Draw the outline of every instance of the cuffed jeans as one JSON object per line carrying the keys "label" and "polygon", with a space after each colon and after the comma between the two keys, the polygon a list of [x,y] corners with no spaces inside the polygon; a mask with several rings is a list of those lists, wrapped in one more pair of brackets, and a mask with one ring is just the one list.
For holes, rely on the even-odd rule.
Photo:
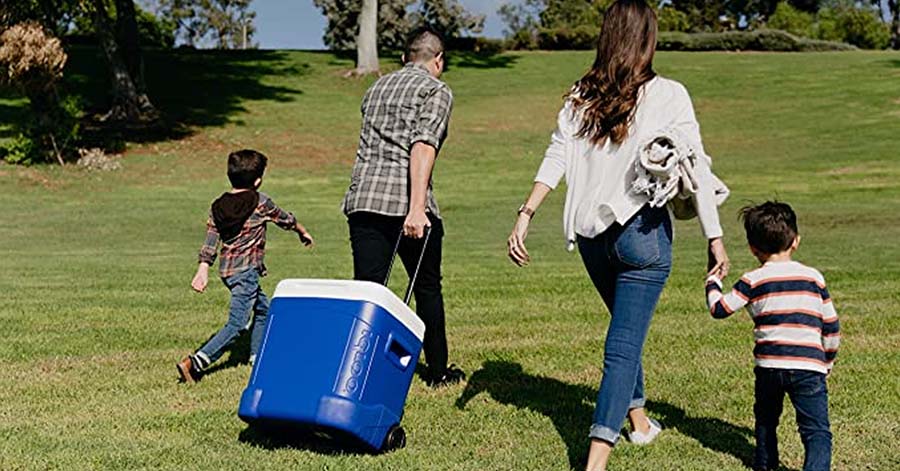
{"label": "cuffed jeans", "polygon": [[668,212],[665,208],[652,208],[647,205],[623,226],[616,224],[593,239],[578,237],[579,250],[588,273],[612,316],[605,340],[603,373],[589,437],[615,444],[627,413],[631,409],[644,407],[645,401],[642,362],[642,351],[654,311],[671,269],[672,227]]}
{"label": "cuffed jeans", "polygon": [[770,470],[778,468],[779,458],[776,430],[782,413],[784,395],[787,393],[796,411],[796,420],[803,445],[805,450],[804,471],[830,471],[832,448],[832,438],[828,414],[828,400],[825,374],[812,371],[766,368],[756,367],[755,372],[755,402],[754,406],[756,446],[754,461],[754,469]]}
{"label": "cuffed jeans", "polygon": [[[426,325],[423,346],[429,377],[439,378],[447,371],[448,349],[445,330],[445,315],[441,281],[442,240],[444,231],[441,219],[428,213],[431,226],[428,242],[413,291],[416,302],[416,312]],[[348,216],[348,220],[354,267],[354,279],[379,283],[384,283],[398,238],[401,233],[405,218],[387,216],[366,212],[357,212]],[[409,276],[413,274],[423,247],[424,239],[413,239],[404,237],[399,248],[399,256]]]}
{"label": "cuffed jeans", "polygon": [[259,272],[252,268],[222,279],[224,283],[231,293],[229,317],[227,323],[204,345],[196,353],[208,366],[214,363],[223,355],[225,350],[237,339],[239,335],[252,327],[251,340],[251,363],[255,360],[266,328],[269,305],[269,301],[259,285]]}

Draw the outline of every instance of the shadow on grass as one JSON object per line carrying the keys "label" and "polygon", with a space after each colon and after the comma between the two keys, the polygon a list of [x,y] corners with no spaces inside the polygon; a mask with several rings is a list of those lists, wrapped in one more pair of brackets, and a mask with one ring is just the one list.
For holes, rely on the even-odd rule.
{"label": "shadow on grass", "polygon": [[512,68],[521,56],[512,54],[491,53],[477,52],[462,52],[450,51],[448,54],[449,61],[448,70],[455,68],[494,69],[501,69]]}
{"label": "shadow on grass", "polygon": [[570,466],[577,469],[585,466],[589,442],[587,433],[590,428],[596,389],[581,385],[573,385],[551,378],[532,375],[525,372],[520,364],[504,361],[488,361],[483,364],[482,368],[472,374],[463,393],[456,401],[456,406],[461,409],[478,394],[486,392],[495,400],[501,403],[537,412],[550,418],[566,446]]}
{"label": "shadow on grass", "polygon": [[[594,410],[594,402],[597,392],[595,388],[582,385],[573,385],[551,378],[527,374],[519,364],[506,361],[488,361],[470,377],[465,390],[455,403],[461,409],[478,394],[485,392],[498,402],[537,412],[550,418],[567,447],[569,463],[572,468],[582,468],[586,461],[589,440],[587,436]],[[753,457],[752,432],[749,428],[737,426],[716,418],[690,416],[682,409],[669,403],[648,401],[647,408],[653,415],[658,416],[665,427],[674,429],[698,441],[702,446],[715,451],[732,455],[746,466],[751,466]]]}
{"label": "shadow on grass", "polygon": [[[251,331],[242,332],[235,341],[225,351],[228,355],[227,360],[223,362],[221,361],[214,364],[202,373],[204,377],[217,372],[223,370],[249,364],[250,352],[250,345]],[[205,345],[215,334],[202,344]]]}
{"label": "shadow on grass", "polygon": [[[268,78],[288,75],[298,77],[310,73],[310,64],[291,61],[288,53],[281,51],[150,50],[145,52],[145,77],[150,98],[162,115],[158,123],[140,126],[114,126],[87,119],[83,130],[84,138],[89,145],[101,145],[115,141],[152,142],[184,138],[192,134],[195,127],[219,126],[229,123],[243,123],[235,117],[246,110],[246,102],[252,100],[265,100],[279,102],[290,102],[303,92],[299,89],[267,83]],[[109,108],[109,77],[105,63],[98,49],[85,46],[73,46],[67,50],[69,56],[63,90],[81,97],[86,111],[90,114],[101,114]],[[6,124],[17,116],[8,110],[0,110],[0,124]]]}
{"label": "shadow on grass", "polygon": [[268,450],[291,449],[302,450],[328,456],[343,455],[370,455],[371,451],[349,445],[350,441],[336,439],[322,433],[310,430],[304,430],[289,426],[266,426],[250,425],[239,433],[237,441]]}

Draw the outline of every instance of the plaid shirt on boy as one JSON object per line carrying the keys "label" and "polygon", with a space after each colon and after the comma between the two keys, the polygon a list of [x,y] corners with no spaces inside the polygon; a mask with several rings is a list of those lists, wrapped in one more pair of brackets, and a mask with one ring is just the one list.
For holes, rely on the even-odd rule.
{"label": "plaid shirt on boy", "polygon": [[[453,99],[451,90],[446,84],[435,78],[421,65],[410,63],[399,70],[378,79],[367,92],[361,105],[362,123],[356,161],[352,172],[351,183],[342,204],[345,214],[363,211],[389,216],[406,216],[409,208],[409,165],[412,146],[418,142],[429,144],[439,151],[447,133]],[[426,210],[439,218],[439,211],[429,182],[426,200]]]}
{"label": "plaid shirt on boy", "polygon": [[[264,262],[266,235],[266,222],[272,222],[283,229],[290,230],[295,226],[297,221],[294,215],[281,209],[265,193],[259,193],[259,201],[256,208],[244,224],[239,234],[233,239],[229,241],[222,241],[219,274],[221,278],[226,278],[249,269],[257,269],[261,276],[265,276],[267,272]],[[207,223],[207,232],[205,241],[199,253],[199,262],[213,265],[217,256],[217,246],[220,240],[219,234],[210,211]]]}

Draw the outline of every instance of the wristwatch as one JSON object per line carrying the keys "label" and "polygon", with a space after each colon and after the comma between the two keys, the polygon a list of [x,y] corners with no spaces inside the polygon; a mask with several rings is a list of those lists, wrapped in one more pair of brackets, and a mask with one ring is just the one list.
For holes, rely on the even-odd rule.
{"label": "wristwatch", "polygon": [[518,212],[518,214],[523,214],[523,213],[529,217],[529,218],[533,218],[535,214],[535,210],[532,209],[528,207],[524,203],[519,207]]}

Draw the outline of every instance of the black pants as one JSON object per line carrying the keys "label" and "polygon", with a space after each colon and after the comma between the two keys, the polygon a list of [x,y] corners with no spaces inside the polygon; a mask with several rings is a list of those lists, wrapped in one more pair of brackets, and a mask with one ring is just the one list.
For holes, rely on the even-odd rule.
{"label": "black pants", "polygon": [[[429,214],[431,232],[414,288],[417,315],[425,322],[424,350],[429,376],[436,377],[443,375],[447,367],[448,351],[445,328],[445,315],[441,284],[441,268],[443,228],[441,220]],[[354,267],[354,279],[384,283],[391,262],[391,258],[403,225],[405,217],[393,217],[364,212],[350,214],[348,220]],[[425,240],[404,237],[398,251],[408,275],[412,277]]]}

